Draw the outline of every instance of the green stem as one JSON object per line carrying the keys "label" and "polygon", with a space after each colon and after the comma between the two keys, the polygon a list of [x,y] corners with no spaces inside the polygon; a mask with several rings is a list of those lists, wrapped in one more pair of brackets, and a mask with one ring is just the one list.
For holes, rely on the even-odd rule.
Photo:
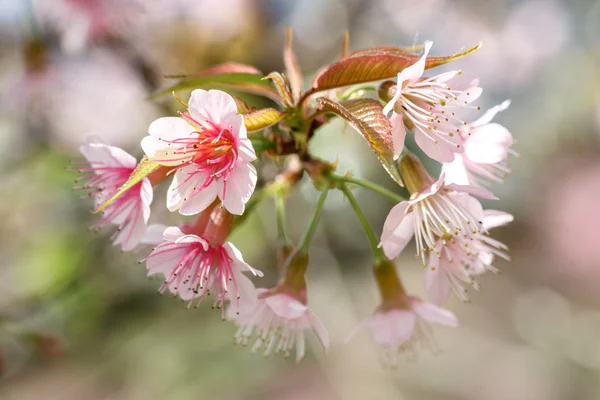
{"label": "green stem", "polygon": [[282,193],[277,193],[274,197],[275,205],[276,209],[277,227],[277,234],[278,242],[283,245],[288,243],[288,239],[285,230],[285,204],[284,197]]}
{"label": "green stem", "polygon": [[260,153],[275,148],[275,143],[272,141],[265,138],[260,137],[256,137],[254,138],[250,138],[253,147],[256,153]]}
{"label": "green stem", "polygon": [[347,184],[343,184],[339,187],[349,201],[367,237],[373,251],[376,265],[380,264],[382,261],[387,260],[382,250],[379,246],[379,242],[378,238],[374,232],[366,216],[362,210],[355,197],[350,189]]}
{"label": "green stem", "polygon": [[383,187],[372,182],[368,181],[358,178],[347,176],[343,176],[332,174],[331,173],[328,177],[331,181],[339,183],[349,183],[357,185],[373,191],[387,198],[396,203],[399,203],[406,200],[406,199],[399,195]]}
{"label": "green stem", "polygon": [[329,189],[329,185],[324,185],[321,191],[321,194],[319,198],[315,209],[308,226],[306,230],[298,248],[298,252],[308,253],[308,249],[309,247],[317,227],[319,221],[323,206],[327,196]]}
{"label": "green stem", "polygon": [[264,188],[262,188],[255,191],[251,199],[247,203],[243,214],[239,216],[236,216],[234,220],[230,231],[232,232],[246,221],[246,220],[254,211],[257,205],[263,200],[271,194]]}
{"label": "green stem", "polygon": [[377,91],[377,89],[370,84],[362,84],[364,85],[359,85],[351,88],[346,91],[340,96],[339,101],[343,101],[347,100],[355,93],[361,90],[372,91]]}

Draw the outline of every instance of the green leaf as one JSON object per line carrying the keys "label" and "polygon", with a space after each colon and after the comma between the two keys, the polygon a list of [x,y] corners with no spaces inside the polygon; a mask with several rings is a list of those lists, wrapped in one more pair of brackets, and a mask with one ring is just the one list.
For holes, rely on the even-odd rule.
{"label": "green leaf", "polygon": [[236,90],[265,97],[280,103],[281,100],[277,92],[269,82],[263,80],[261,75],[250,73],[236,72],[214,75],[195,75],[187,76],[164,88],[159,90],[150,96],[154,98],[176,91],[188,89],[211,89]]}
{"label": "green leaf", "polygon": [[289,79],[292,96],[295,101],[299,99],[303,84],[302,74],[295,54],[292,47],[292,32],[291,28],[287,28],[286,33],[286,41],[284,49],[284,64],[286,69],[286,73]]}
{"label": "green leaf", "polygon": [[286,114],[272,108],[265,108],[252,112],[243,115],[244,119],[244,123],[248,131],[255,131],[263,129],[272,125],[276,123],[282,119]]}
{"label": "green leaf", "polygon": [[359,99],[349,100],[341,103],[337,103],[325,97],[316,99],[320,109],[327,112],[331,112],[348,121],[364,138],[378,157],[382,165],[390,175],[399,185],[404,186],[400,175],[393,158],[394,154],[391,133],[391,125],[389,120],[383,113],[383,107],[380,102],[372,99]]}
{"label": "green leaf", "polygon": [[138,183],[153,172],[160,168],[160,164],[156,162],[150,160],[145,156],[144,156],[123,186],[119,189],[115,195],[114,195],[100,206],[94,213],[98,213],[103,210],[113,202],[121,195],[136,184]]}
{"label": "green leaf", "polygon": [[[353,53],[345,59],[331,65],[317,76],[312,87],[302,98],[306,98],[311,94],[320,91],[396,77],[399,72],[416,62],[421,56],[411,52],[418,47],[408,48],[380,47],[372,49],[361,50]],[[429,69],[458,59],[472,53],[481,47],[481,42],[477,46],[460,53],[444,57],[435,56],[427,57],[425,69]]]}

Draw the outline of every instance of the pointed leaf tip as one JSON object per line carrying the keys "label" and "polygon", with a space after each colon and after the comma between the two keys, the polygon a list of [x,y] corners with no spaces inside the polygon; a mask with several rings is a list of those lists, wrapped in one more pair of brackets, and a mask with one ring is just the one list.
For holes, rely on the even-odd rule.
{"label": "pointed leaf tip", "polygon": [[132,173],[129,178],[121,188],[115,194],[96,209],[93,213],[100,213],[120,196],[124,193],[160,167],[160,164],[150,160],[145,155],[138,164]]}

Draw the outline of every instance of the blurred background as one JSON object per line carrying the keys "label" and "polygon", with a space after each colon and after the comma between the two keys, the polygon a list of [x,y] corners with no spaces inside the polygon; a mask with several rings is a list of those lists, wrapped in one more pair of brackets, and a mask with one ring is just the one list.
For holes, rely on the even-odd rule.
{"label": "blurred background", "polygon": [[[382,399],[531,400],[600,399],[600,40],[600,0],[460,0],[370,0],[0,0],[0,398],[7,400],[186,399]],[[362,333],[345,344],[346,333],[377,306],[378,296],[370,272],[370,250],[357,222],[338,192],[331,195],[310,254],[309,303],[330,331],[333,346],[325,356],[312,336],[308,358],[297,365],[274,356],[267,360],[233,344],[235,328],[207,305],[189,311],[178,301],[156,295],[157,282],[146,278],[144,266],[137,263],[146,253],[123,254],[107,242],[111,232],[91,233],[86,229],[94,220],[90,203],[71,190],[76,174],[64,167],[77,158],[79,142],[91,131],[141,157],[140,140],[152,120],[173,110],[172,100],[147,101],[148,94],[165,83],[164,74],[192,73],[223,61],[249,62],[266,73],[283,68],[281,54],[286,26],[294,28],[295,49],[306,76],[339,57],[343,31],[351,32],[351,49],[380,45],[410,45],[433,39],[433,55],[447,55],[484,41],[482,50],[449,66],[478,74],[485,92],[479,103],[485,109],[510,98],[513,105],[495,119],[514,133],[521,157],[510,160],[514,172],[505,184],[492,188],[502,200],[485,205],[514,213],[516,222],[493,233],[511,247],[513,262],[498,262],[502,275],[483,277],[481,292],[471,294],[471,305],[452,299],[446,304],[462,321],[459,329],[434,329],[440,354],[423,351],[392,369],[382,368],[370,339]],[[338,121],[320,130],[311,146],[316,155],[340,162],[340,172],[347,170],[396,190],[361,137]],[[275,222],[268,200],[232,237],[250,264],[265,271],[264,287],[275,282]],[[310,182],[302,182],[288,203],[290,236],[299,238],[317,196]],[[356,188],[356,194],[378,232],[392,203]],[[397,263],[410,292],[422,296],[422,271],[409,250]],[[155,194],[153,222],[179,222],[178,216],[164,213],[164,187]],[[264,174],[273,174],[269,162],[258,165]]]}

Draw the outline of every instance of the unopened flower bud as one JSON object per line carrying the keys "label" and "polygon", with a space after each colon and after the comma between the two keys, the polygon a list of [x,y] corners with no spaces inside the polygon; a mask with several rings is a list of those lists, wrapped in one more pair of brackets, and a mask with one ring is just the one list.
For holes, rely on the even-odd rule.
{"label": "unopened flower bud", "polygon": [[400,172],[407,189],[411,194],[422,191],[425,188],[433,184],[434,182],[433,178],[428,174],[418,157],[410,153],[406,153],[400,161]]}

